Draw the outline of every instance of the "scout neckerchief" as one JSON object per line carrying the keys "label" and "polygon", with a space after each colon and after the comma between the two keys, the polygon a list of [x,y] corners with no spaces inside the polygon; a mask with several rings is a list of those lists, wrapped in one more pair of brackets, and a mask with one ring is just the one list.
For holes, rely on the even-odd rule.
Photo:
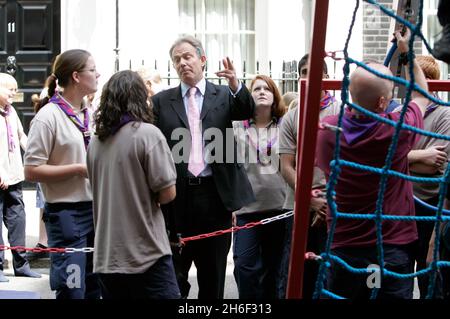
{"label": "scout neckerchief", "polygon": [[[249,120],[244,120],[243,123],[249,143],[250,144],[255,148],[257,155],[257,161],[259,164],[263,164],[261,161],[261,154],[268,155],[266,156],[270,157],[272,153],[272,148],[273,146],[276,142],[278,135],[279,134],[274,134],[276,135],[272,139],[268,138],[267,140],[267,144],[264,153],[264,148],[260,147],[259,144],[259,139],[260,138],[256,137],[256,143],[249,129],[250,128],[250,124]],[[276,119],[272,119],[271,126],[274,122],[275,123],[277,127],[279,123]]]}
{"label": "scout neckerchief", "polygon": [[348,145],[352,145],[355,144],[366,137],[374,128],[378,126],[380,122],[376,120],[366,116],[352,113],[350,110],[346,109],[342,121],[343,135]]}
{"label": "scout neckerchief", "polygon": [[128,113],[126,113],[121,116],[119,123],[111,128],[111,135],[115,135],[120,129],[122,127],[128,123],[134,121],[136,121],[137,120]]}
{"label": "scout neckerchief", "polygon": [[11,105],[6,105],[4,109],[0,109],[0,115],[4,117],[5,118],[7,133],[8,148],[9,154],[13,152],[15,148],[14,138],[9,116],[11,113]]}
{"label": "scout neckerchief", "polygon": [[436,103],[432,103],[428,105],[424,114],[424,119],[434,111],[438,106]]}
{"label": "scout neckerchief", "polygon": [[[424,114],[424,118],[425,118],[433,112],[438,106],[439,105],[433,102],[428,105]],[[439,99],[440,98],[436,95],[438,94],[433,93],[432,95],[437,98]]]}
{"label": "scout neckerchief", "polygon": [[48,103],[53,103],[58,105],[62,111],[66,114],[71,121],[79,129],[83,136],[85,146],[86,150],[90,141],[90,137],[91,133],[89,129],[89,116],[87,107],[83,108],[84,119],[84,123],[77,117],[73,111],[72,107],[58,94],[58,93],[52,96]]}
{"label": "scout neckerchief", "polygon": [[321,98],[320,103],[320,109],[321,111],[329,107],[334,103],[335,103],[336,99],[331,94],[329,91],[325,91],[324,96]]}

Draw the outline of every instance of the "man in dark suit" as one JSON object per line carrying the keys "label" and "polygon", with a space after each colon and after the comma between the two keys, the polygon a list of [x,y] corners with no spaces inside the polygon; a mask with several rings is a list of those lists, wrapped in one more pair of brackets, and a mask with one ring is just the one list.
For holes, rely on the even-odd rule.
{"label": "man in dark suit", "polygon": [[[228,81],[229,87],[216,85],[206,80],[203,74],[206,58],[201,41],[187,35],[177,40],[170,49],[170,55],[181,82],[180,86],[162,92],[152,97],[156,124],[164,134],[174,157],[177,173],[177,198],[171,203],[163,207],[171,241],[176,242],[177,238],[206,233],[231,227],[231,213],[254,201],[254,195],[243,166],[236,158],[236,146],[232,129],[232,120],[245,120],[250,118],[254,111],[254,103],[251,95],[245,86],[238,81],[234,68],[229,58],[223,60],[224,69],[215,74],[224,78]],[[198,299],[223,299],[227,255],[231,244],[231,234],[226,235],[188,242],[182,249],[173,248],[173,256],[178,282],[182,296],[187,298],[189,291],[188,273],[193,261],[197,269]]]}

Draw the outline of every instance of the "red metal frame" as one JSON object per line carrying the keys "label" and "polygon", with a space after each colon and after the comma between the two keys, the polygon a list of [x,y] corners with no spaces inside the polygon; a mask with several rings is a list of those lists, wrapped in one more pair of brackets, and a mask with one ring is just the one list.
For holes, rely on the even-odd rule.
{"label": "red metal frame", "polygon": [[323,59],[325,55],[325,44],[327,24],[329,0],[323,0],[319,1],[315,1],[312,44],[310,53],[308,73],[307,91],[305,105],[310,106],[307,108],[298,107],[300,111],[297,140],[297,177],[295,197],[293,233],[287,292],[287,298],[302,298],[303,277],[305,256],[309,222],[309,216],[310,196],[312,184],[316,142],[317,138],[317,129],[319,117],[322,78],[312,75],[322,74],[323,68]]}

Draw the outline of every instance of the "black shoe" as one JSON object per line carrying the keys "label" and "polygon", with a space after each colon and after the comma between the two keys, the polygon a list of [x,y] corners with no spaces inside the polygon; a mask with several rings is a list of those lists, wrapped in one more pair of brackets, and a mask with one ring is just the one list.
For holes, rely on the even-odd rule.
{"label": "black shoe", "polygon": [[437,59],[447,63],[448,64],[450,64],[450,24],[448,24],[444,26],[442,33],[441,39],[434,43],[433,56]]}
{"label": "black shoe", "polygon": [[41,274],[37,273],[30,269],[27,269],[22,272],[15,272],[15,276],[18,277],[25,277],[36,278],[40,278],[42,277]]}
{"label": "black shoe", "polygon": [[[32,261],[38,259],[49,258],[49,253],[47,252],[38,252],[28,251],[26,254],[26,258],[28,261]],[[46,249],[47,247],[39,243],[36,244],[35,248],[39,248]]]}
{"label": "black shoe", "polygon": [[0,271],[0,282],[9,282],[9,279],[4,275],[3,271]]}

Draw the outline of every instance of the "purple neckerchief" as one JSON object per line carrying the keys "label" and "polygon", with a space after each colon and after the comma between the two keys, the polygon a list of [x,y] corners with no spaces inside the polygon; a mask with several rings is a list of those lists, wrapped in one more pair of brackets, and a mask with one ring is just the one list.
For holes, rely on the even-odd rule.
{"label": "purple neckerchief", "polygon": [[372,118],[361,115],[356,115],[347,110],[343,119],[342,125],[343,131],[343,135],[348,145],[351,145],[358,142],[379,124],[379,122]]}
{"label": "purple neckerchief", "polygon": [[433,112],[438,106],[437,104],[433,103],[428,105],[426,110],[424,114],[424,118],[425,118]]}
{"label": "purple neckerchief", "polygon": [[75,125],[80,131],[82,133],[85,146],[86,150],[89,144],[91,133],[89,129],[89,116],[88,109],[85,107],[83,111],[84,115],[84,123],[77,117],[73,111],[72,107],[57,93],[50,98],[49,103],[57,104],[60,108],[68,117]]}
{"label": "purple neckerchief", "polygon": [[126,113],[121,116],[119,123],[111,128],[111,135],[115,135],[120,129],[122,127],[128,123],[131,122],[136,121],[136,119],[131,116],[127,113]]}
{"label": "purple neckerchief", "polygon": [[[260,157],[260,153],[264,153],[262,148],[259,147],[259,138],[257,138],[256,144],[253,140],[251,135],[249,131],[248,131],[251,126],[250,122],[254,123],[253,119],[250,120],[244,120],[243,123],[249,143],[254,147],[257,153],[257,162],[261,164]],[[272,152],[272,148],[278,138],[278,134],[272,139],[267,141],[266,152],[267,156],[271,156]],[[276,127],[280,127],[281,122],[282,118],[277,119],[276,117],[273,117],[269,127],[273,125],[275,123]]]}
{"label": "purple neckerchief", "polygon": [[[435,110],[438,106],[439,105],[433,102],[428,105],[426,110],[424,114],[424,118],[425,118]],[[436,95],[438,94],[433,93],[432,95],[436,98],[438,99],[440,98]]]}
{"label": "purple neckerchief", "polygon": [[320,109],[321,111],[331,106],[336,100],[334,96],[333,97],[329,91],[325,91],[324,96],[321,98],[320,103]]}
{"label": "purple neckerchief", "polygon": [[8,150],[11,154],[13,152],[15,148],[14,137],[11,125],[9,120],[9,116],[11,113],[11,105],[6,105],[4,109],[0,109],[0,115],[4,117],[5,119],[7,132]]}

